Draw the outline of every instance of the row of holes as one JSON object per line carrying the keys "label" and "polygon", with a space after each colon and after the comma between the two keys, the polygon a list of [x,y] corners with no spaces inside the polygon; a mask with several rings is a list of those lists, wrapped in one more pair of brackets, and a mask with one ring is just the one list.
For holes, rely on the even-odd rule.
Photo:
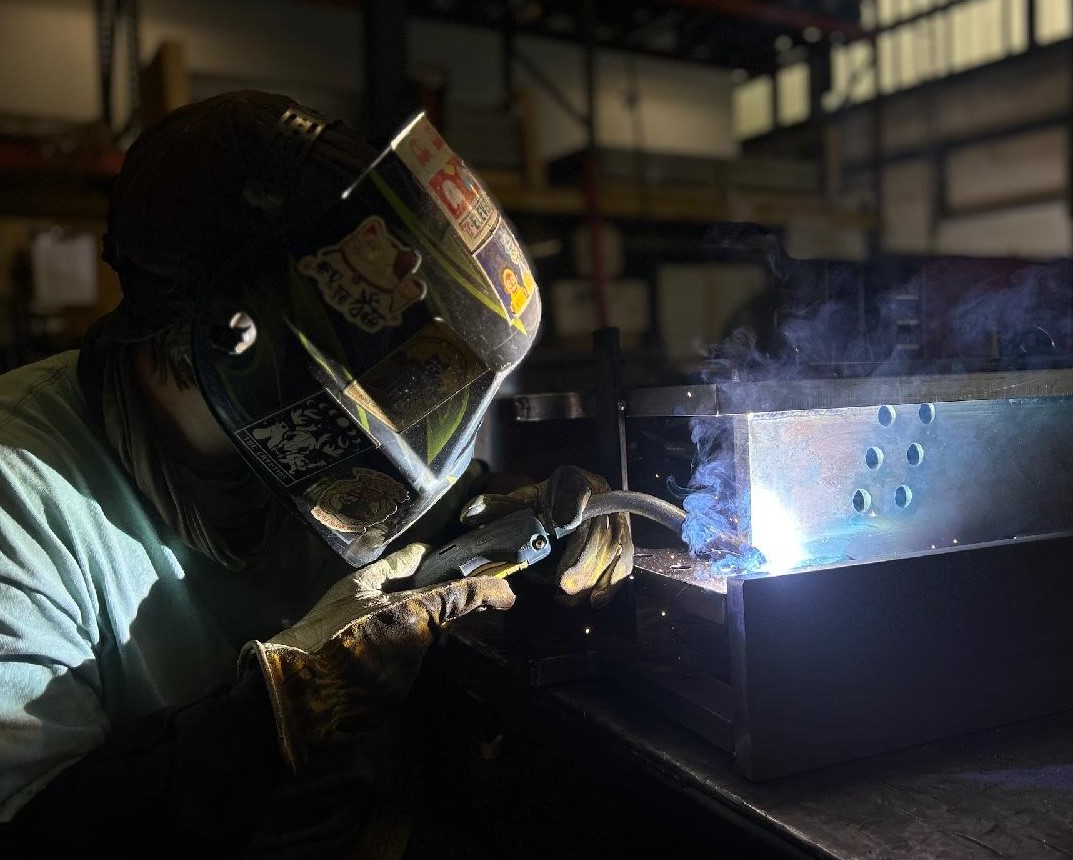
{"label": "row of holes", "polygon": [[[881,426],[888,427],[893,423],[897,415],[895,408],[889,405],[879,407],[877,417]],[[927,425],[933,422],[936,414],[934,404],[926,403],[920,405],[917,411],[918,417],[922,424]]]}
{"label": "row of holes", "polygon": [[[883,450],[875,445],[867,449],[865,455],[865,463],[870,470],[876,470],[881,466],[885,458]],[[918,443],[911,443],[906,450],[906,459],[911,466],[918,466],[923,461],[924,455],[924,450],[922,445]]]}
{"label": "row of holes", "polygon": [[[855,511],[862,513],[868,510],[872,504],[872,497],[870,492],[864,489],[858,489],[853,493],[852,503]],[[900,485],[895,489],[894,498],[895,504],[900,508],[906,508],[911,504],[913,496],[911,488],[906,485]]]}

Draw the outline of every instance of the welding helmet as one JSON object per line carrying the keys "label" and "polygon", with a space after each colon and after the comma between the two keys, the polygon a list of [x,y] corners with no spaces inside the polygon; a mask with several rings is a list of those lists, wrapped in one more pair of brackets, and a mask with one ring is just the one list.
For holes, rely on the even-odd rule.
{"label": "welding helmet", "polygon": [[220,272],[215,287],[201,291],[191,327],[192,359],[197,382],[212,411],[250,465],[283,502],[353,566],[365,564],[424,514],[468,468],[480,423],[501,384],[532,346],[540,321],[541,301],[528,258],[512,227],[480,181],[451,149],[422,112],[406,123],[368,168],[353,180],[325,214],[283,242],[259,247]]}

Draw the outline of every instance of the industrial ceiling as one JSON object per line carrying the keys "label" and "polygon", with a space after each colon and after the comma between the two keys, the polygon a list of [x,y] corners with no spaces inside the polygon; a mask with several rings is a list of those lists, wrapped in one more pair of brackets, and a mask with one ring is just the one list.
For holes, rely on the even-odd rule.
{"label": "industrial ceiling", "polygon": [[500,29],[513,35],[532,35],[592,44],[600,48],[701,63],[758,74],[773,71],[792,51],[807,51],[811,45],[855,39],[867,35],[861,24],[858,0],[628,0],[409,0],[409,14],[470,26]]}

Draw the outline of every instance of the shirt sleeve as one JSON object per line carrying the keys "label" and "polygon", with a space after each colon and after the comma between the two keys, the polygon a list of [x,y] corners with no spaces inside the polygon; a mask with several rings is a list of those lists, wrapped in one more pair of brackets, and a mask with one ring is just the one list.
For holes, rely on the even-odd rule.
{"label": "shirt sleeve", "polygon": [[101,641],[94,595],[72,554],[52,530],[60,511],[52,510],[49,498],[38,493],[42,483],[41,467],[9,450],[0,450],[0,821],[7,819],[55,775],[102,742],[110,728],[102,704],[102,690],[96,657]]}
{"label": "shirt sleeve", "polygon": [[109,833],[109,850],[124,856],[154,855],[173,856],[178,849],[238,849],[245,846],[279,808],[270,801],[287,774],[275,744],[274,725],[264,685],[259,673],[250,673],[233,686],[223,686],[194,703],[153,712],[110,738],[51,780],[9,821],[0,825],[0,856],[56,856],[50,851],[84,840],[89,833]]}
{"label": "shirt sleeve", "polygon": [[[69,375],[66,365],[50,365],[0,384],[0,687],[0,857],[58,856],[48,847],[84,847],[87,836],[106,834],[109,848],[125,856],[174,856],[176,848],[241,846],[282,820],[277,794],[294,788],[318,796],[317,773],[299,779],[287,771],[277,746],[274,720],[260,673],[252,673],[233,683],[236,633],[243,632],[244,618],[233,620],[226,608],[241,605],[253,619],[279,618],[274,600],[257,606],[263,583],[238,589],[226,578],[218,586],[232,598],[203,602],[197,563],[160,542],[156,522],[87,426],[63,384]],[[328,794],[361,804],[360,773],[353,783],[326,782]]]}

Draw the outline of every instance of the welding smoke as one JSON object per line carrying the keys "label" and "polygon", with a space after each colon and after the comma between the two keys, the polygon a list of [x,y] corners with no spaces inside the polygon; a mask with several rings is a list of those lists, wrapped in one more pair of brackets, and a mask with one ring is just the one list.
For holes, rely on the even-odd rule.
{"label": "welding smoke", "polygon": [[713,573],[739,569],[754,569],[764,562],[762,555],[747,543],[743,524],[748,523],[748,490],[737,491],[734,484],[727,422],[719,418],[701,418],[693,418],[690,423],[691,437],[696,450],[694,471],[686,487],[680,487],[671,478],[668,484],[670,490],[681,499],[686,515],[682,534],[693,555],[708,558]]}
{"label": "welding smoke", "polygon": [[[1028,368],[1068,357],[1073,333],[1071,295],[1072,262],[1067,259],[1040,262],[1002,258],[884,256],[864,262],[855,261],[794,259],[785,254],[775,235],[760,226],[735,224],[716,227],[709,238],[712,251],[746,252],[769,270],[771,294],[763,299],[771,312],[750,326],[733,326],[724,340],[709,347],[687,382],[698,384],[849,377]],[[669,485],[688,513],[682,536],[694,555],[710,559],[713,569],[730,566],[743,570],[759,569],[766,561],[762,552],[746,543],[750,534],[748,488],[734,486],[734,455],[729,420],[717,417],[692,418],[689,428],[695,451],[692,475],[686,486]]]}

